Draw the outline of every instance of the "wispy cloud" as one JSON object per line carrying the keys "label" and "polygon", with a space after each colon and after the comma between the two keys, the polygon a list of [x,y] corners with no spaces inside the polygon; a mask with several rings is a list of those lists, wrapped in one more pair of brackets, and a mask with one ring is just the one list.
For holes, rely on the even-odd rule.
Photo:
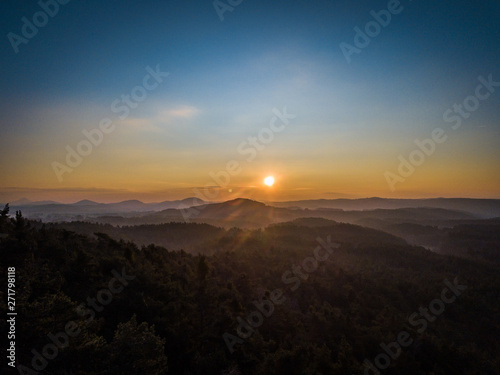
{"label": "wispy cloud", "polygon": [[198,109],[192,106],[183,106],[178,108],[172,109],[165,111],[163,111],[159,114],[161,114],[162,118],[169,118],[167,119],[176,118],[183,118],[188,119],[193,117],[197,115],[199,111]]}
{"label": "wispy cloud", "polygon": [[195,117],[200,112],[195,106],[184,105],[169,109],[158,110],[156,113],[149,117],[130,117],[122,120],[118,123],[122,131],[148,133],[153,133],[166,132],[169,128],[169,126],[174,126],[183,123]]}

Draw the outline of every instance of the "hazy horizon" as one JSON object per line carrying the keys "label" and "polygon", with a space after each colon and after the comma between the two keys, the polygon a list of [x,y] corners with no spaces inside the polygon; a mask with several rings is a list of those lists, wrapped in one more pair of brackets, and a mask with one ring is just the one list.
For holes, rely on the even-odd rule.
{"label": "hazy horizon", "polygon": [[[379,199],[414,200],[437,199],[457,199],[498,200],[500,197],[477,197],[473,196],[469,197],[457,196],[432,196],[410,197],[392,197],[370,196],[346,196],[343,194],[326,194],[322,196],[310,196],[298,197],[295,199],[263,199],[253,196],[238,196],[231,194],[219,194],[217,198],[212,200],[206,199],[202,196],[190,195],[169,197],[168,195],[154,194],[157,199],[152,198],[148,195],[128,193],[124,193],[123,198],[106,198],[106,196],[97,194],[95,198],[89,198],[90,195],[78,195],[78,198],[62,198],[52,193],[41,194],[40,199],[33,199],[29,197],[32,195],[25,195],[19,196],[15,193],[0,195],[0,203],[12,203],[26,199],[32,203],[48,201],[66,204],[72,204],[87,200],[99,203],[109,204],[120,203],[126,201],[139,201],[146,204],[157,203],[168,201],[179,201],[194,198],[198,198],[211,203],[219,203],[241,198],[244,199],[249,199],[266,203],[273,202],[289,202],[307,200],[348,200]],[[4,198],[6,196],[12,196],[8,199]],[[200,192],[204,188],[198,188]],[[36,194],[31,196],[37,196]]]}

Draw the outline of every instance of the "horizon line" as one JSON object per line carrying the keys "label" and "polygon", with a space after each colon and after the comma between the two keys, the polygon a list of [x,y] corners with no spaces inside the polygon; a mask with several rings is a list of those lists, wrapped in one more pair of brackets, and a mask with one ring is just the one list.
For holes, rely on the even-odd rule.
{"label": "horizon line", "polygon": [[[288,203],[310,201],[354,201],[375,199],[400,201],[405,200],[413,200],[418,201],[443,199],[444,200],[460,199],[463,200],[500,200],[500,198],[484,198],[457,196],[450,197],[440,196],[421,198],[398,198],[374,196],[370,196],[354,198],[310,198],[290,200],[264,200],[246,197],[243,196],[229,199],[215,200],[205,200],[194,196],[190,196],[185,198],[159,201],[145,201],[138,199],[128,199],[116,201],[108,201],[106,202],[88,199],[86,198],[75,201],[67,202],[51,200],[52,199],[42,200],[34,200],[24,197],[9,201],[0,201],[1,205],[9,204],[10,205],[53,204],[72,205],[88,201],[89,203],[100,204],[117,204],[129,202],[135,202],[143,204],[157,204],[179,202],[191,199],[197,199],[204,202],[206,204],[214,204],[228,202],[240,199],[248,200],[263,203]],[[25,203],[15,203],[23,200],[28,201]]]}

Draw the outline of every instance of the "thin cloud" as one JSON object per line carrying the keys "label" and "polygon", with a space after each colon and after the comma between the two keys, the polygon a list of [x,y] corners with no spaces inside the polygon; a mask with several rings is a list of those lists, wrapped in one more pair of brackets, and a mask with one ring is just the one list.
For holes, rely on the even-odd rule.
{"label": "thin cloud", "polygon": [[198,109],[192,106],[184,106],[179,108],[171,110],[166,111],[165,115],[169,117],[178,118],[184,118],[188,119],[193,117],[197,115],[199,111]]}
{"label": "thin cloud", "polygon": [[122,131],[149,133],[155,133],[164,132],[167,130],[167,126],[176,124],[178,120],[189,120],[196,116],[200,112],[196,107],[186,105],[171,109],[158,111],[155,115],[146,118],[130,117],[120,121],[118,123]]}

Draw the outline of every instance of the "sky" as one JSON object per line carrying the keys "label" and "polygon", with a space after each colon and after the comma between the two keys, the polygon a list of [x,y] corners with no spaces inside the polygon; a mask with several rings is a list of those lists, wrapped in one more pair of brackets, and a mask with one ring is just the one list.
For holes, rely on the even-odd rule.
{"label": "sky", "polygon": [[[0,202],[23,198],[67,202],[89,199],[105,202],[138,199],[149,202],[195,197],[215,201],[241,197],[279,201],[300,199],[378,197],[399,198],[456,197],[500,198],[500,47],[500,4],[497,0],[441,2],[423,0],[389,1],[259,1],[130,1],[4,0],[0,6],[1,49],[0,70]],[[266,176],[276,177],[272,188],[262,184]]]}

